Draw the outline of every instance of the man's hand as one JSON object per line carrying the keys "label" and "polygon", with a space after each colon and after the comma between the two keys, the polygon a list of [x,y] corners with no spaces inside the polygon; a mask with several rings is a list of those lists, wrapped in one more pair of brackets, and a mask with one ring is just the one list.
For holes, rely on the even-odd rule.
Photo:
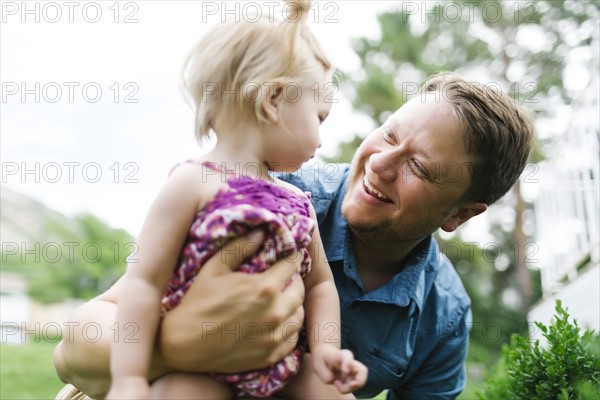
{"label": "man's hand", "polygon": [[264,235],[257,231],[252,234],[229,242],[204,265],[179,306],[167,313],[161,325],[160,340],[161,351],[167,364],[175,370],[194,372],[212,371],[229,373],[265,367],[279,361],[294,348],[304,317],[304,285],[297,273],[301,258],[293,255],[277,263],[265,272],[258,274],[232,273],[243,260],[255,252]]}

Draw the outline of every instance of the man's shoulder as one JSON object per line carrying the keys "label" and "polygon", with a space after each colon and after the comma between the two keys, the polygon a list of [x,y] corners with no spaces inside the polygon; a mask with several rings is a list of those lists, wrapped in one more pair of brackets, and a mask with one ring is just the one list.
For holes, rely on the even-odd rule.
{"label": "man's shoulder", "polygon": [[440,316],[446,316],[451,324],[456,321],[464,318],[470,309],[471,301],[458,273],[449,259],[439,251],[439,247],[436,242],[436,256],[431,258],[426,271],[432,281],[430,295],[436,297],[435,301],[431,303],[436,305],[437,314]]}
{"label": "man's shoulder", "polygon": [[443,254],[438,261],[433,263],[433,267],[432,269],[435,275],[434,282],[439,288],[454,294],[469,298],[460,276],[452,264]]}

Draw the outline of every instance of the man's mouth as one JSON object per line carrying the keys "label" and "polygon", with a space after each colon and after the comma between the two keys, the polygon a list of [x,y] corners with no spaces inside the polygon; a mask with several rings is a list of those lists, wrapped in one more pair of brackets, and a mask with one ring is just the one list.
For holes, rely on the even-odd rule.
{"label": "man's mouth", "polygon": [[368,181],[366,176],[363,176],[363,186],[368,194],[372,196],[377,198],[379,200],[386,203],[393,203],[393,201],[373,187]]}

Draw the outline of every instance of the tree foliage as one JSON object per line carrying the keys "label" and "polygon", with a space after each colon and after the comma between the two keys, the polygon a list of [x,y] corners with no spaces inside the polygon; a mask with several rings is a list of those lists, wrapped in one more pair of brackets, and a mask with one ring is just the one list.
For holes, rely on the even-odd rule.
{"label": "tree foliage", "polygon": [[382,115],[399,107],[426,77],[442,70],[451,70],[499,88],[539,113],[554,113],[545,107],[547,98],[559,95],[565,103],[571,103],[578,94],[564,85],[564,77],[568,65],[578,58],[592,59],[598,43],[598,27],[599,3],[595,1],[567,1],[509,2],[494,0],[478,0],[480,1],[400,2],[397,10],[384,13],[378,17],[382,36],[377,40],[358,38],[353,46],[361,62],[361,68],[366,79],[354,82],[357,90],[354,105],[370,114],[377,125],[382,122]]}
{"label": "tree foliage", "polygon": [[24,243],[20,253],[3,255],[3,262],[7,269],[22,274],[27,280],[29,295],[35,300],[44,303],[58,302],[68,298],[89,299],[108,289],[124,272],[128,256],[132,254],[134,260],[136,246],[131,236],[123,230],[113,229],[91,214],[77,216],[72,224],[66,224],[62,221],[48,220],[44,222],[46,235],[45,240],[36,239],[29,243]]}

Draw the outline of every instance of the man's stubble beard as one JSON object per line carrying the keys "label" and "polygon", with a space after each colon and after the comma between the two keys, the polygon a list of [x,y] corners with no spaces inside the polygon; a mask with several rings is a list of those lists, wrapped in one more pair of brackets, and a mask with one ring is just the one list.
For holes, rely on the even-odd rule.
{"label": "man's stubble beard", "polygon": [[400,233],[395,230],[391,219],[387,218],[376,223],[358,222],[350,212],[346,210],[343,202],[342,207],[342,214],[346,221],[351,232],[367,245],[374,247],[387,247],[402,244],[402,239]]}

